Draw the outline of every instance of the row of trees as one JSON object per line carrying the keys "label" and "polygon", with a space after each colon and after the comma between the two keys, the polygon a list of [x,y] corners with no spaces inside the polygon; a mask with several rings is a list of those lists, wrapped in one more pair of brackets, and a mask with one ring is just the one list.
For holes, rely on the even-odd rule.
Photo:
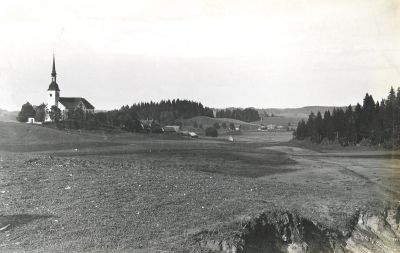
{"label": "row of trees", "polygon": [[[119,109],[105,112],[101,112],[93,114],[89,113],[85,113],[82,109],[78,108],[68,111],[67,120],[64,124],[74,128],[116,127],[120,127],[129,131],[139,131],[141,126],[140,119],[152,119],[164,124],[181,124],[181,120],[197,116],[206,116],[213,117],[213,111],[209,108],[205,107],[200,103],[187,100],[164,100],[158,103],[153,102],[134,104],[131,106],[123,106]],[[27,122],[29,117],[34,117],[37,122],[41,122],[45,121],[46,109],[45,103],[35,107],[28,102],[21,107],[17,120],[21,122]],[[61,111],[54,105],[48,112],[51,120],[57,122],[62,120]]]}
{"label": "row of trees", "polygon": [[344,146],[357,144],[364,139],[369,141],[373,144],[385,144],[392,147],[400,145],[400,88],[397,89],[397,95],[392,86],[387,99],[375,102],[372,96],[367,93],[364,98],[362,105],[358,104],[354,107],[350,106],[346,108],[336,108],[331,112],[326,110],[323,115],[319,111],[317,114],[311,113],[307,121],[303,120],[299,122],[298,127],[294,134],[296,138],[300,140],[309,139],[316,143],[320,143],[324,140],[330,142],[337,142]]}
{"label": "row of trees", "polygon": [[46,106],[43,102],[42,104],[38,106],[33,106],[28,102],[23,105],[22,106],[21,110],[18,114],[18,115],[16,119],[20,122],[27,122],[28,120],[28,118],[35,118],[35,121],[42,122],[45,120],[46,110]]}
{"label": "row of trees", "polygon": [[174,122],[178,119],[184,119],[191,118],[197,116],[204,116],[213,117],[213,112],[209,107],[204,107],[201,103],[187,100],[173,99],[175,100],[163,100],[158,103],[154,102],[133,104],[129,109],[135,111],[138,117],[142,119],[153,119],[165,124],[169,124]]}
{"label": "row of trees", "polygon": [[229,109],[221,110],[217,111],[216,116],[218,118],[228,118],[235,119],[247,122],[252,122],[261,120],[259,114],[257,110],[253,108],[247,108],[243,110],[241,109]]}
{"label": "row of trees", "polygon": [[141,130],[140,118],[139,118],[138,114],[133,106],[129,107],[130,106],[122,106],[119,110],[115,110],[104,112],[99,112],[94,115],[94,120],[96,125],[103,127],[117,127],[129,131],[133,131],[133,132]]}

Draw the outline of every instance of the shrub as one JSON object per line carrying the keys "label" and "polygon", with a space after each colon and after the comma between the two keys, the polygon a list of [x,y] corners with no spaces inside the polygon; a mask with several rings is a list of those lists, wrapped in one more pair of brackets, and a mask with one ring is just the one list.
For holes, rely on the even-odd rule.
{"label": "shrub", "polygon": [[207,129],[206,127],[205,134],[206,136],[217,137],[218,137],[218,132],[216,128],[212,127],[208,127]]}
{"label": "shrub", "polygon": [[213,125],[214,128],[216,129],[220,129],[220,126],[218,122],[215,122]]}
{"label": "shrub", "polygon": [[21,111],[19,113],[16,119],[20,122],[27,122],[29,117],[35,117],[35,113],[36,113],[32,105],[28,102],[26,104],[22,105]]}
{"label": "shrub", "polygon": [[34,107],[35,111],[35,121],[40,122],[46,121],[45,120],[46,110],[46,106],[43,102],[41,105]]}
{"label": "shrub", "polygon": [[62,116],[61,111],[57,106],[53,105],[50,110],[49,115],[51,120],[55,122],[59,122],[61,120]]}

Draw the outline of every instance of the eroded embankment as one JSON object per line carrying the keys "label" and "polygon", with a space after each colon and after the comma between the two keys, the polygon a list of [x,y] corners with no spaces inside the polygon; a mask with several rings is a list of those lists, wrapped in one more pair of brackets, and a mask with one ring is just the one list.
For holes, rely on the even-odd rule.
{"label": "eroded embankment", "polygon": [[253,218],[249,218],[234,225],[228,227],[237,228],[227,233],[221,231],[225,229],[204,230],[194,235],[191,240],[193,244],[194,252],[215,252],[238,253],[264,253],[271,252],[275,253],[284,252],[292,253],[313,252],[363,252],[367,253],[384,252],[400,252],[400,206],[386,208],[382,213],[360,212],[356,213],[350,221],[348,231],[340,231],[327,228],[320,224],[302,217],[298,213],[284,212],[273,212],[263,213]]}

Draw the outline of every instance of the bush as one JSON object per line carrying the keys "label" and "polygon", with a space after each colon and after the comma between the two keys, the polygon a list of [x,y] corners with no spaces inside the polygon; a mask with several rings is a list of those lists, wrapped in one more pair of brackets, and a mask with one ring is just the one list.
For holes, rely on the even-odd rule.
{"label": "bush", "polygon": [[40,122],[44,122],[45,120],[46,110],[46,106],[43,102],[41,105],[34,107],[35,111],[35,121]]}
{"label": "bush", "polygon": [[28,102],[26,104],[22,105],[21,111],[19,113],[16,119],[20,122],[27,122],[29,117],[35,117],[36,112],[35,111],[32,105]]}
{"label": "bush", "polygon": [[214,128],[216,129],[220,129],[220,126],[218,122],[215,122],[213,125]]}
{"label": "bush", "polygon": [[216,128],[212,127],[208,127],[207,129],[206,127],[205,134],[206,136],[217,137],[218,137],[218,132]]}
{"label": "bush", "polygon": [[59,122],[62,118],[62,114],[60,109],[57,106],[53,105],[50,110],[49,115],[51,120],[55,122]]}

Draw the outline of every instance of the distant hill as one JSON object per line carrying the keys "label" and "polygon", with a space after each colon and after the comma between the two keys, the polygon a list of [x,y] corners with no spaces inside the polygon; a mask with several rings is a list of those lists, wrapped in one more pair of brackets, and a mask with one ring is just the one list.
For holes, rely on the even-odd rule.
{"label": "distant hill", "polygon": [[[297,126],[298,122],[303,119],[307,119],[310,113],[314,111],[315,115],[318,111],[322,113],[328,110],[331,111],[335,108],[344,108],[346,107],[323,106],[305,106],[307,107],[295,108],[265,108],[261,109],[255,108],[259,113],[261,119],[262,120],[250,123],[258,125],[262,124],[265,125],[272,124],[286,126],[289,124],[293,126]],[[231,119],[218,119],[216,120],[231,121],[236,121]],[[237,108],[233,107],[229,107],[224,109],[234,110],[233,109],[239,109]],[[274,117],[270,117],[273,113]],[[244,121],[242,124],[246,124]],[[221,110],[220,108],[216,110]],[[267,114],[269,115],[267,118]],[[239,108],[240,109],[244,108]]]}
{"label": "distant hill", "polygon": [[266,113],[270,115],[273,114],[276,116],[281,116],[291,118],[296,118],[301,119],[308,118],[309,114],[312,112],[316,113],[319,111],[322,113],[328,110],[331,111],[335,108],[345,108],[345,107],[323,106],[305,106],[307,107],[295,108],[275,108],[257,109],[259,113],[261,118],[265,118],[266,114]]}
{"label": "distant hill", "polygon": [[0,109],[0,121],[7,122],[16,122],[16,118],[18,114],[18,112],[16,111],[11,111],[11,112],[6,110]]}
{"label": "distant hill", "polygon": [[261,119],[260,121],[252,122],[252,123],[261,125],[261,124],[266,126],[267,125],[271,124],[284,126],[288,126],[289,124],[292,126],[297,126],[298,122],[305,118],[293,117],[279,116],[275,116],[273,117],[261,117]]}
{"label": "distant hill", "polygon": [[243,130],[254,130],[258,129],[260,125],[255,123],[249,123],[234,119],[224,118],[213,118],[205,116],[198,116],[192,118],[183,120],[184,122],[184,126],[189,126],[189,127],[193,126],[194,122],[197,122],[197,124],[201,124],[204,128],[211,126],[212,126],[217,122],[221,125],[224,121],[228,127],[231,122],[235,124],[236,128],[240,125]]}

